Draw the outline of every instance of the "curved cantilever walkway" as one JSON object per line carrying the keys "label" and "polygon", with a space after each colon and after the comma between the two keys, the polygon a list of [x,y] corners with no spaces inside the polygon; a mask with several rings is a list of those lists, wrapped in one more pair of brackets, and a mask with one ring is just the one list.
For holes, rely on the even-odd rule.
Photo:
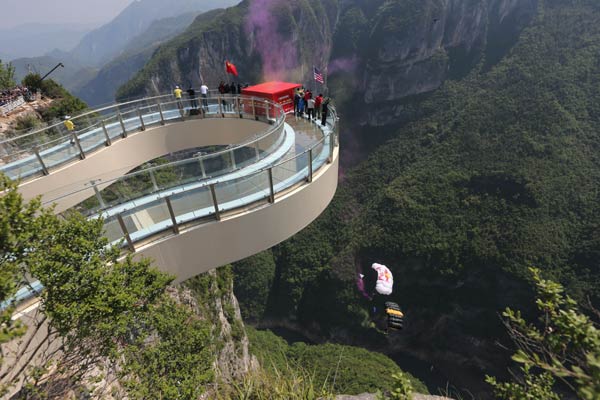
{"label": "curved cantilever walkway", "polygon": [[[169,124],[164,105],[158,105],[159,113],[148,111],[157,119],[153,125],[143,122],[151,120],[143,112],[137,111],[137,128],[134,121],[116,117],[125,123],[118,125],[128,133],[116,141],[106,137],[108,123],[101,119],[99,132],[91,123],[88,132],[79,135],[74,146],[64,139],[45,149],[45,156],[36,147],[34,156],[19,156],[1,169],[7,171],[23,170],[25,164],[30,171],[35,168],[47,175],[34,174],[19,187],[26,199],[38,195],[57,204],[57,211],[66,210],[91,197],[100,197],[101,215],[105,218],[106,234],[112,242],[121,241],[139,256],[151,256],[160,268],[176,275],[180,281],[211,269],[246,257],[268,248],[290,237],[314,220],[329,204],[337,188],[338,154],[334,112],[324,127],[290,115],[284,125],[284,115],[273,105],[264,105],[262,116],[253,100],[250,108],[245,98],[229,100],[232,118],[226,118],[225,108],[219,99],[217,105],[209,105],[217,118],[209,118],[210,112],[192,118],[183,106]],[[109,206],[102,204],[103,190],[128,177],[125,173],[137,166],[165,154],[198,147],[238,143],[239,154],[230,151],[234,168],[215,178],[203,176],[159,189],[152,178],[153,187],[132,198],[120,199]],[[49,171],[43,160],[48,154],[59,154],[74,147],[84,156],[60,162]],[[318,138],[304,148],[289,145],[289,137],[304,131],[318,132]],[[101,145],[87,152],[83,143],[85,137],[104,135],[105,142],[94,138]],[[240,167],[234,160],[248,153],[249,148],[255,150],[256,158],[247,159]],[[198,165],[198,158],[188,161]]]}

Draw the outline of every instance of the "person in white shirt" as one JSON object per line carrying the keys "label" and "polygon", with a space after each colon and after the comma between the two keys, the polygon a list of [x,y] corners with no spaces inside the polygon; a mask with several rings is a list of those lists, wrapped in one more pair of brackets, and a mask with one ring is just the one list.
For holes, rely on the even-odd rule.
{"label": "person in white shirt", "polygon": [[315,119],[315,98],[314,100],[311,96],[307,101],[307,112],[309,120],[312,120],[314,117]]}
{"label": "person in white shirt", "polygon": [[208,109],[208,102],[207,98],[208,94],[208,88],[206,84],[204,83],[203,82],[200,88],[200,89],[202,100],[203,107],[206,109]]}

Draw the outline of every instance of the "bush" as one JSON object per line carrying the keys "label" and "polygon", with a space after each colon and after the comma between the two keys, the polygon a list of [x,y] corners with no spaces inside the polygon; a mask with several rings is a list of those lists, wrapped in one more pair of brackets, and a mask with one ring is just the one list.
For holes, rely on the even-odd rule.
{"label": "bush", "polygon": [[291,366],[287,363],[283,370],[275,368],[272,372],[262,368],[251,372],[242,379],[241,382],[234,382],[231,388],[226,389],[217,394],[218,400],[269,400],[273,399],[298,400],[315,400],[319,399],[324,400],[333,398],[328,385],[324,384],[320,386],[315,382],[314,377],[308,370]]}
{"label": "bush", "polygon": [[281,338],[269,331],[259,331],[248,327],[246,328],[250,342],[250,351],[257,357],[264,367],[274,373],[287,370],[291,366],[310,373],[314,385],[319,388],[328,386],[333,393],[356,394],[368,392],[373,393],[379,390],[386,391],[396,386],[395,374],[402,374],[409,381],[416,392],[423,393],[429,393],[424,384],[409,374],[403,373],[393,360],[384,355],[361,348],[334,344],[312,345],[301,343],[295,343],[290,346]]}
{"label": "bush", "polygon": [[35,114],[28,113],[30,114],[21,115],[16,118],[14,128],[15,131],[23,131],[32,129],[37,127],[40,125],[40,121]]}

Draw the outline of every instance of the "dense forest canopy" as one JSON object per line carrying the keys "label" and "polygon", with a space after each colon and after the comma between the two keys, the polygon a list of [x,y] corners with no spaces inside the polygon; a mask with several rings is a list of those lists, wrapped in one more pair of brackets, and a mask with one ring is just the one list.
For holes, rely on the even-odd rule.
{"label": "dense forest canopy", "polygon": [[[599,138],[600,116],[600,3],[589,1],[540,1],[536,16],[506,55],[493,65],[486,62],[485,53],[465,77],[447,81],[429,97],[416,99],[411,106],[418,111],[387,135],[391,138],[372,152],[366,161],[347,171],[333,203],[318,221],[296,237],[274,248],[270,255],[255,259],[257,269],[272,270],[264,260],[273,257],[276,267],[264,317],[296,321],[299,326],[318,326],[320,335],[339,340],[339,329],[371,336],[365,324],[368,307],[353,286],[357,267],[368,268],[371,262],[380,261],[391,267],[397,278],[394,299],[406,308],[408,332],[414,354],[456,353],[481,356],[490,367],[499,350],[491,340],[503,331],[496,312],[506,307],[526,303],[531,298],[526,269],[532,265],[542,267],[547,275],[564,283],[573,297],[597,299],[600,290],[598,189],[600,181]],[[480,347],[468,346],[469,336],[482,339]],[[339,108],[354,109],[352,100]],[[334,90],[347,91],[345,86]]]}

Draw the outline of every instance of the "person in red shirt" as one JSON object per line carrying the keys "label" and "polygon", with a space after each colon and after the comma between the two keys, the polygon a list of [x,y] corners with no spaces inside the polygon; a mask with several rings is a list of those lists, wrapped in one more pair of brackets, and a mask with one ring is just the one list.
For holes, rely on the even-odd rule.
{"label": "person in red shirt", "polygon": [[304,93],[304,98],[305,104],[307,103],[310,98],[312,98],[312,92],[311,94],[310,90],[306,90],[305,95]]}
{"label": "person in red shirt", "polygon": [[320,93],[315,99],[315,111],[317,116],[317,120],[321,118],[322,105],[323,99],[323,95]]}

